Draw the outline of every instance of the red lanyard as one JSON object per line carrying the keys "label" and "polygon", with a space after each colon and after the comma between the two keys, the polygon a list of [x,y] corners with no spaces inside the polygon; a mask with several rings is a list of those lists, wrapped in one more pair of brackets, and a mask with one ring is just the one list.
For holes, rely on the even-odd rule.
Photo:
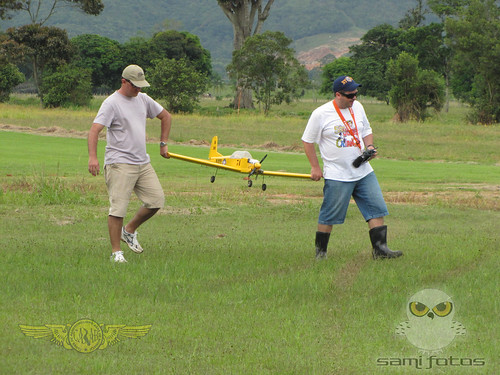
{"label": "red lanyard", "polygon": [[[360,142],[353,130],[345,119],[340,110],[335,100],[332,100],[333,104],[337,112],[337,113],[344,125],[347,129],[353,138],[357,146],[360,150],[362,150]],[[358,133],[357,126],[355,120],[354,111],[353,113],[352,107],[347,108],[349,109],[354,125],[356,132],[357,135]]]}

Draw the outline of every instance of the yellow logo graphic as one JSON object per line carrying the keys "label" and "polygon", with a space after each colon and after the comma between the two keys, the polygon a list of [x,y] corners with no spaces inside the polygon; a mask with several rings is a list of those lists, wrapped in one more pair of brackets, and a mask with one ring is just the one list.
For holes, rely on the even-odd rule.
{"label": "yellow logo graphic", "polygon": [[37,326],[19,325],[22,333],[29,337],[45,339],[69,350],[73,349],[81,353],[90,353],[98,349],[102,350],[125,339],[142,337],[148,334],[152,325],[136,326],[99,324],[90,319],[80,319],[71,325],[69,324],[58,325],[48,324],[41,326]]}
{"label": "yellow logo graphic", "polygon": [[348,83],[348,82],[352,82],[354,80],[350,77],[348,76],[346,77],[340,82],[344,85]]}

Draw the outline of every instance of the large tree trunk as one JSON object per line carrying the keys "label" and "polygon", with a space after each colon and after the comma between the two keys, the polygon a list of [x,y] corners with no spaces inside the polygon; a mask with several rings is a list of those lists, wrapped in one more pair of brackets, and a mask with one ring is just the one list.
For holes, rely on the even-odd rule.
{"label": "large tree trunk", "polygon": [[[275,0],[268,0],[263,9],[264,0],[218,0],[219,5],[228,19],[232,22],[234,35],[233,44],[234,50],[239,50],[243,45],[246,39],[251,36],[260,33],[263,24],[269,14],[270,8]],[[237,82],[236,92],[233,104],[234,108],[238,109],[243,108],[253,108],[252,94],[251,90],[242,88]]]}

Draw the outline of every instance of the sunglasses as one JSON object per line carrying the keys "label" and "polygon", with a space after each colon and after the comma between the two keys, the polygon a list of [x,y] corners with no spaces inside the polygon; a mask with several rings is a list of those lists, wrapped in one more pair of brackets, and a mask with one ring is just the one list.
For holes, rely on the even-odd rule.
{"label": "sunglasses", "polygon": [[126,79],[124,80],[126,81],[134,88],[139,88],[139,87],[134,85],[130,80]]}
{"label": "sunglasses", "polygon": [[359,93],[357,92],[349,94],[346,94],[342,92],[339,92],[341,95],[349,99],[353,99],[355,97],[359,95]]}

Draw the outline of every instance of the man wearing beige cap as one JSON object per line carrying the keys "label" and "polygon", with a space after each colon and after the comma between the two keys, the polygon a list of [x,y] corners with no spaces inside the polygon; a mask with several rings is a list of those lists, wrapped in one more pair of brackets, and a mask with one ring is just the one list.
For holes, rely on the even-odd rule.
{"label": "man wearing beige cap", "polygon": [[[92,125],[88,137],[88,145],[89,157],[88,170],[94,177],[100,173],[100,167],[97,155],[98,137],[103,128],[107,128],[107,143],[105,151],[104,174],[109,196],[110,206],[108,218],[108,227],[112,250],[111,261],[121,263],[126,262],[120,247],[120,241],[125,242],[132,251],[141,254],[143,250],[137,239],[137,228],[155,214],[164,204],[164,194],[156,173],[150,163],[150,158],[146,151],[146,118],[157,118],[161,121],[160,154],[163,158],[168,158],[168,151],[167,142],[171,126],[171,114],[158,103],[146,94],[141,92],[141,88],[150,86],[146,80],[143,69],[136,65],[129,65],[123,70],[120,89],[104,100]],[[124,227],[123,220],[126,214],[132,190],[143,203],[132,219]]]}

